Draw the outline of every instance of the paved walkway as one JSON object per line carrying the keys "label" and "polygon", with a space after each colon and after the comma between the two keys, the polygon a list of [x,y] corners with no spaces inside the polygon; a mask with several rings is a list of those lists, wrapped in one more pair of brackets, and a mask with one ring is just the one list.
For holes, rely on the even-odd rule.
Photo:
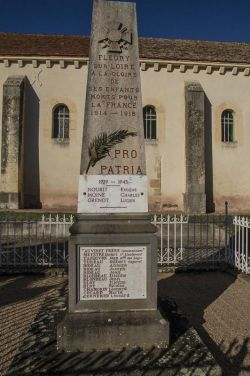
{"label": "paved walkway", "polygon": [[159,279],[159,294],[162,296],[168,296],[174,299],[178,306],[198,332],[224,370],[225,376],[250,376],[250,282],[241,279],[225,273],[215,272],[191,273],[162,274]]}
{"label": "paved walkway", "polygon": [[[250,284],[242,281],[224,273],[213,272],[195,273],[161,274],[159,278],[159,292],[162,297],[166,296],[176,301],[180,309],[189,319],[201,336],[223,368],[225,376],[243,376],[250,375]],[[32,361],[37,370],[36,364],[41,365],[41,370],[47,360],[51,355],[51,363],[55,362],[56,353],[52,356],[51,348],[55,349],[55,326],[65,312],[65,298],[67,287],[67,279],[62,277],[16,276],[18,277],[0,277],[0,375],[20,375],[20,369],[24,370],[30,367],[31,372],[26,374],[38,375],[32,369]],[[185,361],[186,355],[178,362],[172,363],[176,368],[166,369],[170,362],[170,352],[160,353],[150,352],[146,354],[139,353],[119,354],[115,356],[111,354],[106,354],[105,362],[112,360],[113,364],[122,364],[127,361],[126,370],[119,375],[164,375],[168,376],[177,375],[220,375],[216,372],[202,373],[195,365],[193,360],[186,365],[190,368],[183,372],[178,371]],[[88,368],[95,364],[95,370],[91,375],[97,374],[97,370],[99,359],[97,354],[86,355],[73,359],[76,365],[84,360]],[[186,329],[184,342],[176,345],[171,359],[178,358],[176,354],[180,353],[185,346],[190,349],[190,338],[194,342],[198,339],[192,338],[193,334]],[[198,350],[197,354],[204,359],[204,351],[198,340],[195,345]],[[145,371],[145,364],[157,364],[154,373]],[[133,360],[142,365],[139,371],[133,371]],[[41,352],[46,349],[46,356],[38,358]],[[114,371],[105,373],[105,375],[118,375]],[[59,363],[63,364],[64,360],[62,355]],[[62,374],[59,369],[57,375]],[[80,375],[88,373],[76,373]],[[69,355],[66,362],[70,360]],[[208,356],[207,365],[210,360]]]}

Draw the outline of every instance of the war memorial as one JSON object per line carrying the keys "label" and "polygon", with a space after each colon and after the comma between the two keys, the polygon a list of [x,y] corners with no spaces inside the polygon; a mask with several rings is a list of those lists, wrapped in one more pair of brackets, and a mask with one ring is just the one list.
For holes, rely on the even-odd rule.
{"label": "war memorial", "polygon": [[86,100],[78,199],[78,213],[76,221],[71,229],[69,261],[69,309],[66,317],[58,328],[58,349],[68,351],[83,351],[131,348],[139,347],[147,349],[152,347],[165,348],[169,343],[169,324],[161,315],[157,308],[157,253],[156,228],[152,225],[148,214],[147,185],[144,144],[138,45],[135,4],[122,2],[94,0]]}
{"label": "war memorial", "polygon": [[[75,375],[156,376],[196,375],[217,376],[245,375],[249,370],[249,345],[247,312],[249,312],[249,279],[236,276],[232,261],[233,243],[239,245],[241,252],[235,252],[236,259],[242,260],[248,250],[241,241],[247,234],[236,229],[250,224],[243,218],[231,225],[227,202],[225,215],[220,218],[196,215],[206,211],[207,200],[206,157],[205,153],[207,132],[206,111],[209,103],[201,84],[193,79],[186,81],[184,86],[185,116],[182,126],[185,131],[186,161],[186,189],[183,198],[187,214],[162,215],[150,213],[150,187],[160,192],[158,181],[149,178],[145,155],[145,128],[141,78],[147,70],[147,63],[139,61],[137,25],[135,3],[104,0],[93,0],[92,32],[90,42],[89,58],[82,73],[76,60],[69,76],[69,82],[74,86],[73,71],[89,75],[77,100],[82,100],[85,114],[81,116],[81,151],[74,145],[74,158],[79,160],[80,171],[78,189],[77,214],[70,214],[70,218],[43,214],[42,218],[18,221],[2,221],[0,229],[0,373],[9,376]],[[23,169],[22,149],[16,147],[18,140],[22,140],[22,109],[28,77],[7,79],[4,87],[3,136],[2,169],[6,186],[10,186],[7,173],[9,167],[13,178]],[[75,136],[74,119],[75,114],[72,110],[69,118],[65,112],[64,135],[53,143],[66,151]],[[164,168],[159,169],[153,157],[150,163],[161,181]],[[10,201],[26,200],[24,195],[4,195]],[[65,180],[72,181],[67,164],[62,163]],[[70,65],[60,60],[60,71]],[[46,59],[46,70],[55,65]],[[161,70],[157,62],[153,69],[155,74]],[[168,63],[164,73],[173,72]],[[21,155],[14,159],[9,150]],[[55,112],[62,101],[58,96]],[[40,63],[32,61],[33,67],[37,69]],[[169,89],[176,89],[173,81]],[[18,61],[19,68],[23,68],[23,63]],[[154,139],[150,147],[157,146]],[[189,209],[196,214],[189,216]],[[70,90],[68,96],[74,101]],[[180,73],[185,73],[181,64]],[[172,170],[179,170],[174,164]]]}

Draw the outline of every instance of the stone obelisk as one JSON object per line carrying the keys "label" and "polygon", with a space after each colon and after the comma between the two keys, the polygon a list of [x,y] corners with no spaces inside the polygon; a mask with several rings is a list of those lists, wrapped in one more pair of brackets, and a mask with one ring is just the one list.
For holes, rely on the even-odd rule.
{"label": "stone obelisk", "polygon": [[87,88],[78,199],[78,214],[75,223],[71,229],[69,256],[69,306],[67,315],[58,328],[58,348],[65,351],[118,350],[125,348],[141,347],[147,349],[153,346],[164,347],[169,343],[169,326],[157,309],[157,252],[156,229],[150,222],[147,199],[147,181],[144,144],[141,93],[135,3],[98,0],[94,0]]}

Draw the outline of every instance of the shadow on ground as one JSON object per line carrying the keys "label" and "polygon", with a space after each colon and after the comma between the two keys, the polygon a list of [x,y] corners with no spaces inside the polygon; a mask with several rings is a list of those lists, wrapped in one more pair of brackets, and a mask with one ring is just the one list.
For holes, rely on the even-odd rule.
{"label": "shadow on ground", "polygon": [[[178,305],[178,310],[189,319],[190,324],[194,326],[201,338],[208,347],[217,361],[223,369],[223,375],[227,376],[250,375],[250,323],[247,318],[250,311],[246,312],[245,323],[239,323],[249,329],[245,331],[245,335],[241,337],[237,330],[235,332],[236,338],[233,333],[234,327],[230,328],[230,320],[237,321],[239,317],[233,317],[234,311],[230,308],[236,305],[236,302],[231,301],[231,306],[223,298],[220,304],[219,299],[230,286],[236,281],[236,277],[231,274],[216,272],[204,272],[176,273],[169,277],[161,279],[158,284],[158,293],[163,298],[173,299]],[[212,322],[208,326],[210,330],[206,330],[205,320],[204,318],[206,309],[213,304],[214,307]],[[216,333],[212,333],[217,330],[221,332],[221,340],[216,342],[211,333],[217,337]],[[222,338],[224,327],[232,334],[226,338]]]}
{"label": "shadow on ground", "polygon": [[[1,286],[0,291],[0,304],[1,308],[8,305],[12,305],[19,302],[28,301],[33,299],[51,290],[51,286],[46,284],[47,285],[40,285],[39,282],[41,281],[42,277],[38,275],[34,275],[31,279],[26,276],[19,275],[14,278],[8,277],[0,277]],[[36,287],[36,282],[39,284]],[[32,279],[32,284],[30,283]]]}
{"label": "shadow on ground", "polygon": [[[159,282],[160,306],[162,314],[170,320],[171,326],[171,346],[167,349],[160,349],[152,348],[147,351],[136,349],[129,351],[125,349],[119,352],[109,351],[105,352],[77,353],[58,353],[56,349],[56,325],[61,321],[66,309],[66,296],[67,284],[65,279],[57,286],[58,292],[56,296],[48,295],[44,300],[35,319],[32,323],[9,367],[5,374],[9,376],[35,375],[104,375],[131,375],[135,376],[139,375],[156,376],[164,375],[168,376],[181,375],[208,375],[212,376],[223,375],[220,368],[203,341],[207,344],[224,369],[224,375],[229,376],[241,375],[242,370],[248,372],[248,368],[244,369],[243,364],[248,351],[249,338],[245,338],[244,342],[240,344],[235,341],[230,344],[224,343],[217,345],[203,328],[203,322],[204,310],[226,290],[234,280],[229,278],[222,278],[220,285],[214,288],[214,283],[208,283],[207,279],[200,278],[199,292],[206,291],[206,295],[197,301],[197,286],[195,277],[191,283],[188,276],[195,273],[182,273],[182,278],[177,274],[166,277]],[[189,304],[186,304],[188,313],[192,313],[188,307],[196,306],[196,319],[195,324],[203,342],[178,307],[185,304],[186,299],[183,295],[183,291],[189,291]],[[29,290],[29,286],[22,285],[21,291]],[[40,294],[39,288],[34,294]],[[173,293],[178,299],[172,298]],[[6,288],[11,286],[6,282]],[[174,301],[178,301],[178,306]],[[227,349],[222,348],[227,345]]]}

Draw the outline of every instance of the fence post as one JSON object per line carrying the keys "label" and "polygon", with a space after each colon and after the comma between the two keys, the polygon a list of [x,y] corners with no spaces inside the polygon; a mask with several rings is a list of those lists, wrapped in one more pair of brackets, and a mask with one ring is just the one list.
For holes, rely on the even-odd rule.
{"label": "fence post", "polygon": [[231,261],[229,260],[228,259],[228,201],[225,201],[225,258],[226,262]]}
{"label": "fence post", "polygon": [[245,225],[246,223],[246,274],[249,274],[250,273],[249,262],[250,258],[249,257],[249,252],[248,248],[249,244],[249,227],[250,229],[249,223],[250,225],[249,220],[249,219],[247,216],[246,220]]}
{"label": "fence post", "polygon": [[234,216],[234,251],[233,249],[234,255],[234,266],[237,266],[237,235],[238,221],[238,217]]}

